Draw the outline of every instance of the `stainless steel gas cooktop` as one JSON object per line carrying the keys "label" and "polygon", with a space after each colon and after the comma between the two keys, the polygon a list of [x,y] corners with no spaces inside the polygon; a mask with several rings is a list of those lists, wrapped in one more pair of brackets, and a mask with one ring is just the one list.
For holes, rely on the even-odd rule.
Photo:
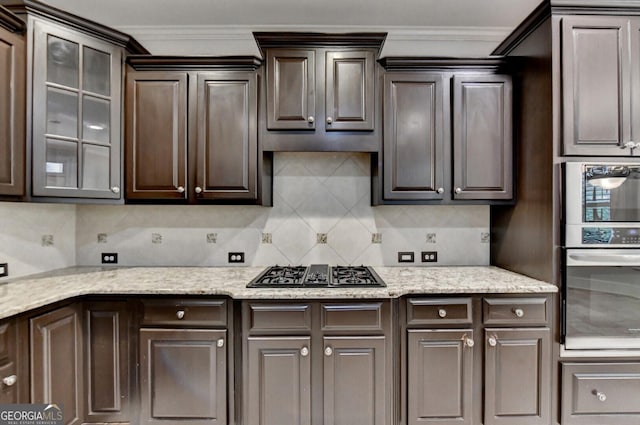
{"label": "stainless steel gas cooktop", "polygon": [[247,287],[254,288],[270,288],[279,287],[283,288],[306,287],[385,287],[386,285],[383,280],[379,277],[371,267],[363,266],[333,266],[316,264],[308,266],[275,266],[269,267],[248,284]]}

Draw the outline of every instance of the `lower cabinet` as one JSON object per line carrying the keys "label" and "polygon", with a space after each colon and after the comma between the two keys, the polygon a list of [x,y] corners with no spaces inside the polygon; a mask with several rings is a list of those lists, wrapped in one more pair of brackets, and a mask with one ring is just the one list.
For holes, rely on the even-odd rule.
{"label": "lower cabinet", "polygon": [[17,339],[17,332],[16,325],[12,319],[5,321],[0,321],[0,404],[13,404],[18,403],[18,389],[22,382],[19,378],[18,366]]}

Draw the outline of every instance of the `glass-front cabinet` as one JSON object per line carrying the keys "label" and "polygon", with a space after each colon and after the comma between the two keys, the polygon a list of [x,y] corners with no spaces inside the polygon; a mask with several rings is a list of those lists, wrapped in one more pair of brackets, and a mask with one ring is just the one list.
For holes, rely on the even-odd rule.
{"label": "glass-front cabinet", "polygon": [[121,105],[122,49],[99,39],[41,20],[33,20],[33,95],[32,172],[33,196],[71,197],[121,199]]}

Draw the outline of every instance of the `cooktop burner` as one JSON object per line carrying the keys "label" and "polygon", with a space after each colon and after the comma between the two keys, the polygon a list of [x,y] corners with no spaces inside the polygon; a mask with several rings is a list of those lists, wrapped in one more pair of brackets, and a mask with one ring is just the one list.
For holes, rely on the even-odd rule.
{"label": "cooktop burner", "polygon": [[285,288],[292,287],[385,287],[386,285],[371,267],[363,266],[332,266],[315,264],[307,267],[303,266],[275,266],[269,267],[248,284],[247,287],[281,287]]}

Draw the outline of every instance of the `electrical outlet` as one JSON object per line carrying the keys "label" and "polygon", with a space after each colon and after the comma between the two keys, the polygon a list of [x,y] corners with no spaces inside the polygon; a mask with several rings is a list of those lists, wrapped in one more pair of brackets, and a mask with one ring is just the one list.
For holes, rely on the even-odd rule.
{"label": "electrical outlet", "polygon": [[0,263],[0,277],[4,277],[8,276],[8,263]]}
{"label": "electrical outlet", "polygon": [[243,252],[229,252],[228,255],[228,262],[231,263],[244,263],[244,259],[245,253]]}
{"label": "electrical outlet", "polygon": [[101,260],[102,264],[117,264],[118,262],[118,254],[116,253],[102,253],[101,256]]}
{"label": "electrical outlet", "polygon": [[415,261],[414,258],[414,253],[412,252],[398,252],[398,262],[401,263],[412,263]]}
{"label": "electrical outlet", "polygon": [[421,261],[424,262],[437,262],[437,251],[425,251],[421,252]]}

